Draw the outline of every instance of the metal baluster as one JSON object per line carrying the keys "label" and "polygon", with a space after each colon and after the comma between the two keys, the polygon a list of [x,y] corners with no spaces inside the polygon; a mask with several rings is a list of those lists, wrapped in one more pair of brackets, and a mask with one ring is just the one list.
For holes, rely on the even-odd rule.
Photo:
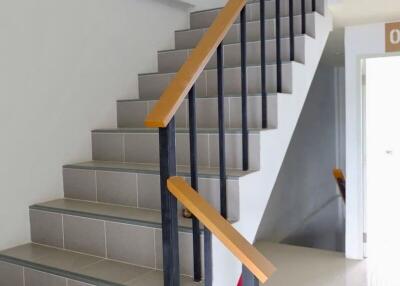
{"label": "metal baluster", "polygon": [[242,10],[240,15],[241,39],[241,91],[242,95],[241,99],[242,109],[242,155],[243,153],[242,160],[243,160],[242,167],[245,171],[249,169],[249,145],[248,143],[249,139],[248,130],[247,107],[247,95],[248,91],[247,80],[247,41],[246,36],[247,38],[246,27],[246,5]]}
{"label": "metal baluster", "polygon": [[280,13],[280,0],[276,0],[276,51],[276,60],[277,60],[276,64],[277,70],[277,91],[278,93],[282,92],[282,72],[281,51],[281,29],[280,18],[281,20]]}
{"label": "metal baluster", "polygon": [[180,286],[179,256],[178,226],[177,207],[177,199],[167,190],[167,181],[169,177],[176,175],[176,164],[175,141],[175,119],[173,118],[166,128],[159,128],[160,169],[161,203],[162,225],[163,257],[164,279],[164,286]]}
{"label": "metal baluster", "polygon": [[204,285],[207,286],[212,286],[213,282],[213,274],[212,247],[212,234],[209,230],[205,228],[204,231],[204,264],[205,272]]}
{"label": "metal baluster", "polygon": [[[188,99],[189,109],[189,125],[190,147],[190,155],[191,177],[191,186],[194,190],[198,191],[198,179],[197,156],[197,136],[196,113],[196,101],[195,86],[193,86],[189,93]],[[192,221],[193,243],[194,281],[201,281],[202,277],[201,254],[201,250],[200,227],[199,222],[197,218],[193,216]]]}
{"label": "metal baluster", "polygon": [[312,0],[312,12],[316,12],[316,0]]}
{"label": "metal baluster", "polygon": [[265,0],[260,0],[260,28],[261,50],[261,86],[262,108],[262,127],[263,129],[267,128],[268,124],[268,123],[267,116],[268,118],[267,110],[268,112],[267,105],[267,96],[266,73],[266,51],[265,28]]}
{"label": "metal baluster", "polygon": [[295,59],[295,50],[294,31],[294,13],[293,0],[289,0],[289,27],[290,33],[289,31],[290,37],[290,61],[294,61]]}
{"label": "metal baluster", "polygon": [[218,87],[218,115],[219,137],[219,156],[220,178],[220,201],[221,215],[225,218],[227,218],[227,208],[226,185],[226,169],[225,146],[225,136],[224,113],[224,74],[223,76],[224,68],[224,61],[223,44],[221,43],[217,49],[217,65]]}
{"label": "metal baluster", "polygon": [[302,20],[302,34],[306,34],[306,7],[305,0],[301,0],[301,13],[302,17],[301,22]]}
{"label": "metal baluster", "polygon": [[243,286],[257,286],[259,285],[259,281],[258,280],[247,268],[248,267],[243,266],[242,275]]}

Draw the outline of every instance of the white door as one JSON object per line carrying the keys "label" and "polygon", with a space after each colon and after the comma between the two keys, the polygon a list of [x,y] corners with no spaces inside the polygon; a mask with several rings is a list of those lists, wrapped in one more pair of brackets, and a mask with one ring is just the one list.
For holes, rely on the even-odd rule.
{"label": "white door", "polygon": [[368,234],[367,251],[368,256],[370,285],[379,286],[400,286],[399,264],[400,250],[400,57],[371,58],[366,61],[366,167],[367,199],[367,230]]}

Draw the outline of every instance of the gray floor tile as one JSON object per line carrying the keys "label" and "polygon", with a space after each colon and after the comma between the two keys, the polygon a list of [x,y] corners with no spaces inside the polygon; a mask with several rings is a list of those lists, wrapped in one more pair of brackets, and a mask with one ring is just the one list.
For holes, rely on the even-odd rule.
{"label": "gray floor tile", "polygon": [[137,207],[137,175],[134,173],[110,172],[98,171],[96,172],[97,184],[97,197],[98,201],[108,203],[112,203]]}
{"label": "gray floor tile", "polygon": [[63,168],[63,173],[64,191],[65,197],[74,199],[78,199],[96,201],[96,187],[95,172],[91,170],[81,170],[77,169]]}
{"label": "gray floor tile", "polygon": [[73,216],[64,215],[64,240],[65,248],[71,250],[91,254],[102,257],[105,257],[106,253],[105,246],[105,228],[104,221]]}
{"label": "gray floor tile", "polygon": [[159,160],[158,134],[156,133],[149,134],[143,133],[136,133],[132,134],[125,134],[125,161],[129,162],[146,163],[157,163]]}
{"label": "gray floor tile", "polygon": [[63,248],[63,239],[62,218],[61,214],[47,212],[35,210],[30,210],[31,240],[36,243],[47,245],[60,248]]}
{"label": "gray floor tile", "polygon": [[101,262],[94,264],[82,269],[80,273],[96,278],[105,280],[110,282],[119,283],[124,283],[132,280],[152,270],[143,268],[122,263],[111,261],[101,261]]}
{"label": "gray floor tile", "polygon": [[144,123],[147,112],[147,101],[121,101],[117,103],[117,119],[119,128],[128,127],[144,127]]}
{"label": "gray floor tile", "polygon": [[116,223],[107,222],[106,225],[107,247],[107,252],[108,258],[126,262],[146,267],[155,268],[155,229],[153,228],[138,226]]}
{"label": "gray floor tile", "polygon": [[153,174],[138,174],[138,201],[139,207],[152,209],[159,210],[161,209],[160,180],[160,176]]}
{"label": "gray floor tile", "polygon": [[19,266],[0,261],[0,286],[24,286],[23,279],[23,268]]}
{"label": "gray floor tile", "polygon": [[124,161],[123,139],[123,134],[116,134],[96,133],[92,133],[92,146],[93,158],[94,160],[113,161],[117,161],[119,162]]}
{"label": "gray floor tile", "polygon": [[[193,276],[193,252],[192,233],[179,233],[179,248],[180,270],[182,275],[188,275]],[[161,230],[156,230],[156,262],[158,271],[163,269],[162,243],[162,235]]]}
{"label": "gray floor tile", "polygon": [[67,284],[66,279],[62,277],[56,276],[42,272],[37,271],[27,268],[25,268],[25,286],[66,286]]}
{"label": "gray floor tile", "polygon": [[84,267],[103,260],[101,258],[93,256],[63,250],[59,250],[55,249],[52,253],[38,259],[35,262],[43,265],[56,268],[67,271],[76,272],[80,273],[80,269]]}

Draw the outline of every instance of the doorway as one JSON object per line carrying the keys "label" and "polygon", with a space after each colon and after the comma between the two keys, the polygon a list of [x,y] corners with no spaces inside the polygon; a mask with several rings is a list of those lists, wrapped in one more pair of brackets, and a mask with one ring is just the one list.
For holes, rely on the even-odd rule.
{"label": "doorway", "polygon": [[366,253],[368,264],[369,285],[380,286],[400,286],[400,277],[398,267],[398,257],[400,253],[400,76],[400,56],[390,57],[371,58],[365,60],[365,124],[364,128],[365,150],[366,222],[367,241],[366,246]]}

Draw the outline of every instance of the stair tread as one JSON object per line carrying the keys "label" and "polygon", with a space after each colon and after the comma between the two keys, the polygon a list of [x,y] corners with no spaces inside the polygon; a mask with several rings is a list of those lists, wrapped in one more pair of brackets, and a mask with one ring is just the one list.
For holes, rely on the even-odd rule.
{"label": "stair tread", "polygon": [[[91,132],[95,133],[158,133],[158,129],[156,128],[124,127],[122,128],[108,128],[96,129]],[[219,132],[219,128],[197,128],[197,133],[206,134],[213,134]],[[226,134],[233,134],[242,133],[242,128],[226,128],[225,131]],[[276,128],[261,129],[259,128],[248,128],[249,133],[258,133],[276,129]],[[176,128],[176,133],[189,133],[189,128]]]}
{"label": "stair tread", "polygon": [[[161,75],[175,74],[179,72],[177,71],[175,72],[158,72],[142,73],[138,75],[139,77],[142,76]],[[296,64],[303,65],[305,64],[294,61],[282,61],[282,65],[291,65]],[[224,70],[233,69],[241,69],[240,65],[236,67],[224,67]],[[217,68],[206,68],[202,71],[217,71]],[[253,65],[247,65],[247,68],[256,67],[262,66],[259,64],[255,64]],[[276,66],[276,63],[266,63],[266,66]]]}
{"label": "stair tread", "polygon": [[[112,204],[84,201],[72,199],[59,199],[37,204],[31,206],[30,209],[35,210],[40,210],[87,217],[91,218],[130,224],[148,226],[160,228],[161,226],[161,213],[156,210],[138,208]],[[179,217],[179,226],[181,230],[188,231],[191,229],[192,223],[191,219],[186,219],[182,217]]]}
{"label": "stair tread", "polygon": [[[190,28],[177,30],[174,32],[196,31],[197,30],[206,30],[210,28],[208,27],[200,27],[198,28]],[[308,12],[307,11],[306,16],[312,15],[316,15],[317,14],[323,16],[317,11],[313,12]],[[258,20],[247,20],[246,22],[247,24],[252,23],[256,23],[260,22],[260,19],[256,19]],[[265,22],[268,23],[268,21],[276,22],[275,21],[275,17],[271,18],[265,18]],[[280,17],[281,21],[284,19],[289,19],[289,16],[282,16]],[[301,14],[295,14],[294,17],[301,17]],[[239,26],[240,24],[241,23],[237,22],[233,24],[233,26],[237,25]],[[207,12],[205,11],[198,11],[201,12]],[[212,10],[216,10],[218,9],[214,9]],[[195,13],[197,13],[196,11]]]}
{"label": "stair tread", "polygon": [[[194,49],[195,48],[178,48],[174,49],[170,49],[162,50],[158,51],[158,53],[179,52],[177,51],[190,51]],[[296,35],[293,37],[298,38],[303,38],[301,37],[312,39],[312,37],[311,36],[307,34],[302,34],[304,35]],[[240,46],[241,44],[240,42],[234,43],[224,43],[223,41],[222,45],[225,46],[230,46],[235,45]],[[255,43],[261,43],[260,39],[255,41],[249,41],[245,42],[248,44]],[[266,42],[275,42],[276,40],[275,36],[274,38],[270,38],[266,39]],[[289,37],[283,36],[282,38],[281,36],[281,40],[290,39]],[[180,30],[183,31],[190,31],[191,29],[187,29],[189,30]],[[201,29],[205,29],[203,28],[198,28]],[[197,29],[192,29],[194,30],[196,30]]]}
{"label": "stair tread", "polygon": [[[135,172],[140,173],[159,174],[159,164],[133,163],[120,162],[108,161],[89,161],[85,162],[65,165],[64,168],[86,169],[91,170],[117,171],[122,172]],[[199,170],[198,171],[199,177],[219,178],[219,167],[203,167],[199,166]],[[239,169],[227,169],[227,178],[236,179],[247,175],[255,172],[256,170],[243,171]],[[190,176],[190,166],[177,166],[177,174],[181,176]]]}
{"label": "stair tread", "polygon": [[[151,269],[89,255],[45,246],[33,243],[29,243],[6,250],[0,252],[0,261],[3,261],[51,274],[87,283],[98,285],[121,286],[119,285],[132,286],[163,286],[162,272]],[[188,277],[181,276],[182,285],[192,286],[199,285],[204,285],[201,283],[195,283]]]}
{"label": "stair tread", "polygon": [[[139,98],[135,99],[121,99],[116,101],[120,103],[123,102],[153,102],[158,100],[156,99],[144,99]],[[289,93],[277,93],[269,92],[268,95],[268,97],[275,97],[279,95],[292,95]],[[200,95],[196,96],[196,99],[214,99],[218,96],[217,95],[213,96],[203,96]],[[241,96],[241,94],[228,94],[224,95],[224,98],[240,98]],[[261,96],[261,94],[259,93],[250,93],[246,96],[250,97]]]}

